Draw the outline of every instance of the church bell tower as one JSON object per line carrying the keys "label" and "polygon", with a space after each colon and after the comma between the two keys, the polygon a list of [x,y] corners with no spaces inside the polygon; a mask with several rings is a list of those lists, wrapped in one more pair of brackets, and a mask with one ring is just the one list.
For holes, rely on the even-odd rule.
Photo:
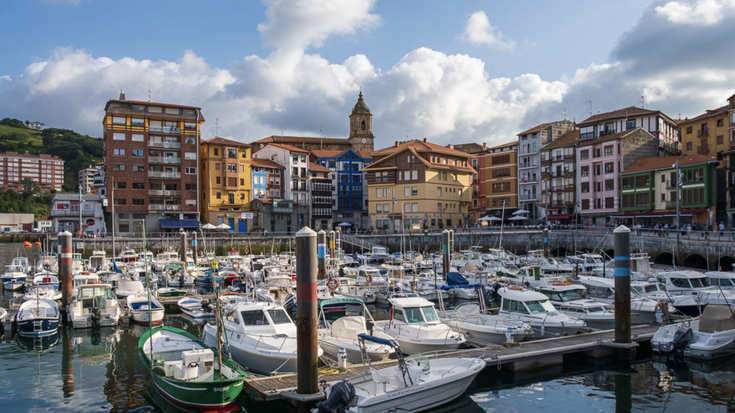
{"label": "church bell tower", "polygon": [[354,107],[350,116],[350,129],[349,140],[354,150],[359,151],[366,151],[370,152],[374,151],[374,136],[372,132],[372,114],[363,99],[362,91],[360,91],[357,103]]}

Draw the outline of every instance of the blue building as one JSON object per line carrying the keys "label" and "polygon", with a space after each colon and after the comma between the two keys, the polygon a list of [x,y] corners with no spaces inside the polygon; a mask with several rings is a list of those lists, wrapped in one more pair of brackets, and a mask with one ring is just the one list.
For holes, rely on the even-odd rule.
{"label": "blue building", "polygon": [[260,159],[253,158],[251,167],[252,169],[252,193],[253,199],[268,199],[267,174],[267,167],[259,163]]}
{"label": "blue building", "polygon": [[333,194],[332,207],[334,214],[334,224],[349,223],[349,228],[355,231],[369,228],[367,183],[362,169],[373,161],[366,152],[361,152],[349,149],[345,151],[327,150],[312,150],[311,155],[313,161],[328,168],[332,171]]}

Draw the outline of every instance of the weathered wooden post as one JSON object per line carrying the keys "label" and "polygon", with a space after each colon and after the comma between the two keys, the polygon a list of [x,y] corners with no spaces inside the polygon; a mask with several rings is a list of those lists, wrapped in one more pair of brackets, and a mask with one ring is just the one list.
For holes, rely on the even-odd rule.
{"label": "weathered wooden post", "polygon": [[428,233],[428,229],[425,229],[424,232],[424,246],[425,256],[428,256],[428,252],[429,250],[428,246],[429,238]]}
{"label": "weathered wooden post", "polygon": [[337,260],[336,262],[338,263],[340,258],[341,250],[341,228],[338,227],[336,232],[335,235],[336,236],[335,243],[335,257]]}
{"label": "weathered wooden post", "polygon": [[445,229],[442,233],[442,253],[443,263],[442,268],[444,277],[446,278],[449,271],[450,265],[450,231]]}
{"label": "weathered wooden post", "polygon": [[544,254],[545,258],[549,258],[549,232],[548,227],[544,227],[543,232],[543,242]]}
{"label": "weathered wooden post", "polygon": [[[182,262],[186,263],[187,261],[186,250],[187,252],[187,235],[185,231],[181,231],[180,234],[181,245],[180,254],[180,258]],[[186,269],[186,264],[184,264],[184,265]]]}
{"label": "weathered wooden post", "polygon": [[61,311],[64,315],[62,321],[63,322],[67,321],[66,315],[69,305],[73,299],[72,249],[72,234],[66,230],[58,234],[58,240],[61,250],[61,258],[59,268],[62,296],[62,302]]}
{"label": "weathered wooden post", "polygon": [[[317,324],[317,234],[307,226],[296,233],[297,273],[297,301],[296,305],[297,311],[296,321],[297,329],[297,393],[301,395],[314,394],[318,392],[318,347]],[[301,402],[298,410],[308,412],[309,404]]]}
{"label": "weathered wooden post", "polygon": [[326,279],[326,233],[323,229],[317,232],[317,249],[318,271],[318,279]]}
{"label": "weathered wooden post", "polygon": [[331,230],[330,230],[328,236],[329,234],[329,249],[328,258],[333,259],[335,256],[335,252],[336,238],[335,231]]}

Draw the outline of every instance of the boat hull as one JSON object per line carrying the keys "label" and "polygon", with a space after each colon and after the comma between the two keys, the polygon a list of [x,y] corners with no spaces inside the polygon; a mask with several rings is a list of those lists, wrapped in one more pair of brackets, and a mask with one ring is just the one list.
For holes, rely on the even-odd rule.
{"label": "boat hull", "polygon": [[48,336],[54,334],[58,331],[59,319],[57,318],[49,319],[46,318],[42,319],[32,319],[20,321],[17,321],[18,333],[20,336],[27,337],[39,337]]}

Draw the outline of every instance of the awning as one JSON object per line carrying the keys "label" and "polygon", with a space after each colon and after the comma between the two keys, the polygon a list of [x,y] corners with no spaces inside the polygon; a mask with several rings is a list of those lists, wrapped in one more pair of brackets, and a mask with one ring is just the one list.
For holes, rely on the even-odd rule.
{"label": "awning", "polygon": [[180,228],[189,229],[199,229],[199,224],[198,220],[194,219],[185,219],[183,220],[160,220],[159,222],[161,229],[176,229]]}
{"label": "awning", "polygon": [[566,220],[570,219],[573,215],[574,214],[555,214],[553,215],[548,215],[548,220]]}

